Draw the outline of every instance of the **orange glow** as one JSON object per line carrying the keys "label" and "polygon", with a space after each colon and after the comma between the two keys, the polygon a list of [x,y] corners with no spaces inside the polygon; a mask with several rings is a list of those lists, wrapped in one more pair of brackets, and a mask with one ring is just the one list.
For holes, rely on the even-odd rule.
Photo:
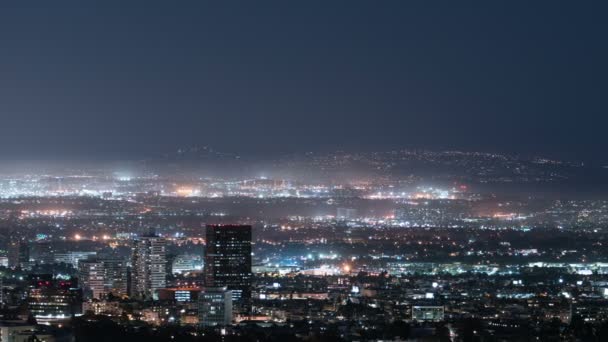
{"label": "orange glow", "polygon": [[176,192],[179,196],[183,196],[184,197],[193,195],[194,189],[190,187],[181,187],[177,189]]}

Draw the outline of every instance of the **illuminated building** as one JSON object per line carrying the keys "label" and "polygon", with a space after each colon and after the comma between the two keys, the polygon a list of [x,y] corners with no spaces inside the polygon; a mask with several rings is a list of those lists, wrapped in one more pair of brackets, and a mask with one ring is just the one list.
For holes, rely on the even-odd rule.
{"label": "illuminated building", "polygon": [[248,305],[251,298],[251,281],[252,277],[251,246],[251,241],[252,235],[251,226],[245,225],[209,225],[206,232],[205,273],[205,284],[209,287],[225,287],[232,292],[233,299],[240,302],[245,309]]}
{"label": "illuminated building", "polygon": [[66,253],[54,253],[54,259],[55,263],[63,263],[71,265],[77,269],[79,260],[86,259],[96,255],[96,252],[92,251],[87,252],[75,251],[71,251]]}
{"label": "illuminated building", "polygon": [[199,255],[178,255],[172,263],[172,274],[180,274],[188,272],[196,271],[200,271],[202,268],[202,261]]}
{"label": "illuminated building", "polygon": [[157,236],[145,236],[134,241],[132,257],[132,265],[131,286],[132,296],[144,298],[149,298],[154,297],[157,290],[166,287],[166,240]]}
{"label": "illuminated building", "polygon": [[165,300],[179,302],[195,302],[199,298],[199,294],[202,288],[199,287],[177,287],[173,288],[166,288],[158,290],[158,296],[159,300]]}
{"label": "illuminated building", "polygon": [[81,314],[81,304],[82,300],[81,291],[77,289],[75,280],[61,280],[53,279],[50,275],[47,277],[39,277],[33,281],[33,286],[29,289],[27,302],[29,311],[39,322],[51,322],[69,319],[73,316]]}
{"label": "illuminated building", "polygon": [[102,261],[95,259],[87,259],[83,260],[80,260],[78,264],[78,275],[84,298],[88,298],[101,299],[105,297],[104,278],[104,265]]}
{"label": "illuminated building", "polygon": [[221,326],[229,325],[232,320],[232,292],[225,287],[218,288],[206,288],[199,294],[199,324],[204,327]]}
{"label": "illuminated building", "polygon": [[413,320],[422,322],[425,321],[439,322],[444,320],[444,306],[412,306],[412,318]]}
{"label": "illuminated building", "polygon": [[92,313],[96,315],[119,316],[123,312],[120,307],[120,303],[116,301],[108,302],[110,301],[89,301],[83,303],[83,308],[82,312],[86,314],[88,312]]}
{"label": "illuminated building", "polygon": [[121,258],[103,258],[104,272],[104,285],[106,292],[118,297],[128,296],[127,289],[127,266],[126,261]]}
{"label": "illuminated building", "polygon": [[127,295],[127,284],[126,279],[127,273],[126,262],[121,259],[108,259],[88,258],[90,259],[80,260],[78,265],[79,277],[84,297],[90,299],[103,299],[110,293],[115,296],[122,297]]}

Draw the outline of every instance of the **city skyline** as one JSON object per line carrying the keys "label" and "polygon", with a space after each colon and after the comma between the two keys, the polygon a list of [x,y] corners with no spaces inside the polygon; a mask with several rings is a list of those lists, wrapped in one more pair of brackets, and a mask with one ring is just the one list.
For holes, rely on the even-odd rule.
{"label": "city skyline", "polygon": [[516,1],[283,1],[43,1],[0,2],[0,341],[5,342],[169,342],[285,342],[358,341],[503,342],[608,341],[608,145],[606,138],[608,78],[608,2]]}

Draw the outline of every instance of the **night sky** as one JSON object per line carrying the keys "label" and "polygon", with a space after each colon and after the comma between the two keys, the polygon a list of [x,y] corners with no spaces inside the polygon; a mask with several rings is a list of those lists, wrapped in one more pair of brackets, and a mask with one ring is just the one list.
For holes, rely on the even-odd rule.
{"label": "night sky", "polygon": [[607,161],[608,97],[608,7],[606,1],[461,1],[96,1],[4,1],[0,3],[0,159],[27,158],[126,158],[153,155],[189,145],[208,145],[227,152],[258,154],[304,151],[357,150],[383,150],[406,147],[514,152]]}

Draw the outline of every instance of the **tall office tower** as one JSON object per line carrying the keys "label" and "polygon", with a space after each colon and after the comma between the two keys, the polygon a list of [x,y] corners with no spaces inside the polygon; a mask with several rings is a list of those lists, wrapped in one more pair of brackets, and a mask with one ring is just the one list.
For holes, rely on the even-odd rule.
{"label": "tall office tower", "polygon": [[28,269],[30,265],[29,258],[30,260],[30,253],[28,244],[24,241],[14,240],[9,243],[8,250],[8,263],[10,268],[15,268],[19,267],[23,269]]}
{"label": "tall office tower", "polygon": [[202,290],[199,296],[199,324],[204,327],[220,326],[229,325],[232,320],[232,292],[224,287],[220,288],[206,288]]}
{"label": "tall office tower", "polygon": [[132,258],[131,291],[131,296],[142,298],[152,298],[156,296],[156,290],[166,287],[166,240],[157,236],[145,236],[138,239],[134,242]]}
{"label": "tall office tower", "polygon": [[127,288],[127,264],[125,260],[121,258],[103,258],[104,270],[104,287],[107,293],[111,293],[113,295],[117,297],[123,297],[128,295]]}
{"label": "tall office tower", "polygon": [[79,260],[78,265],[78,277],[80,285],[83,290],[83,297],[87,299],[102,299],[105,297],[106,293],[104,286],[105,270],[103,262],[97,259],[85,259],[83,260]]}
{"label": "tall office tower", "polygon": [[110,293],[115,296],[122,297],[127,295],[127,272],[125,260],[117,258],[91,258],[78,260],[78,275],[83,293],[84,297],[88,299],[103,299]]}
{"label": "tall office tower", "polygon": [[249,307],[251,296],[252,265],[251,256],[251,248],[252,230],[250,225],[208,225],[206,231],[206,241],[205,264],[205,285],[209,287],[225,287],[232,292],[233,299],[246,309]]}

